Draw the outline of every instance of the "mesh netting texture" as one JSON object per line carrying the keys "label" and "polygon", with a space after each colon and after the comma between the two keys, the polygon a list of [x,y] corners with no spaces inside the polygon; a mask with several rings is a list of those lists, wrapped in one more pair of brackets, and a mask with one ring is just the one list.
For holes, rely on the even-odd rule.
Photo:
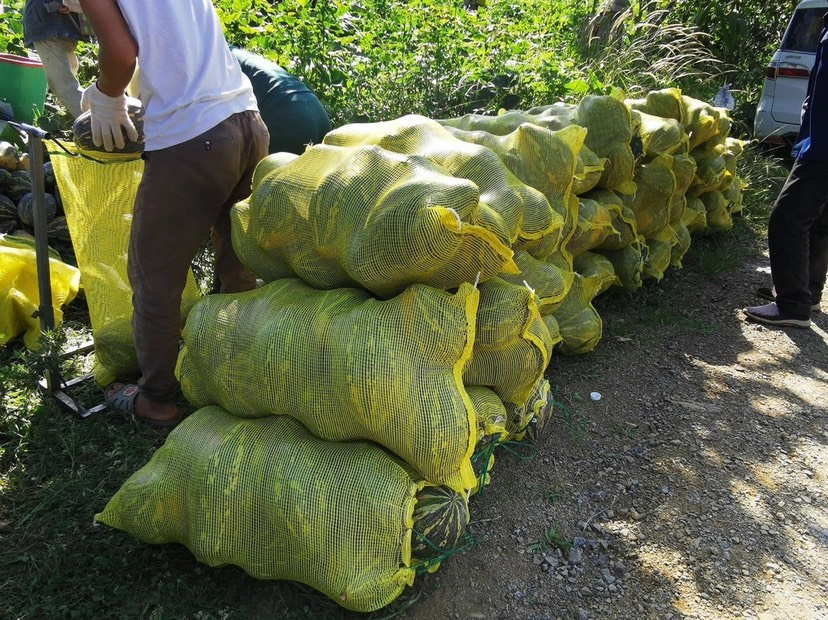
{"label": "mesh netting texture", "polygon": [[[51,143],[50,153],[87,301],[95,346],[94,376],[97,383],[104,386],[120,376],[137,372],[138,366],[132,338],[132,293],[127,274],[127,254],[134,201],[143,171],[143,161],[114,156],[110,161],[97,161],[81,156],[70,156]],[[188,310],[200,295],[195,279],[190,272],[182,301],[182,317],[186,317]],[[97,159],[105,158],[106,154],[95,153]]]}

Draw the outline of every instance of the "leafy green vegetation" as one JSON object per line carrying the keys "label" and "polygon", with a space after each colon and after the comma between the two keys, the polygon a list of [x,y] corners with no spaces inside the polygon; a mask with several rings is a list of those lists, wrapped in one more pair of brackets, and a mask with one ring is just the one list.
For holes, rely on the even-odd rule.
{"label": "leafy green vegetation", "polygon": [[[597,4],[560,0],[489,0],[489,6],[467,10],[459,0],[278,0],[215,0],[231,43],[268,55],[306,81],[322,98],[336,125],[357,121],[376,121],[413,113],[435,118],[544,104],[622,88],[632,96],[654,88],[678,86],[694,97],[709,99],[723,82],[733,82],[737,91],[737,133],[747,138],[761,82],[762,70],[787,20],[791,3],[717,0],[700,5],[689,0],[634,3],[630,14],[614,22],[600,41],[584,36]],[[149,546],[110,528],[97,527],[92,519],[129,475],[141,467],[164,441],[165,434],[109,412],[79,422],[37,386],[49,364],[55,364],[60,347],[88,336],[84,302],[78,299],[67,311],[62,331],[45,340],[41,354],[28,353],[18,341],[0,349],[0,608],[3,618],[346,618],[355,617],[321,595],[294,583],[257,581],[235,567],[210,569],[198,563],[179,545]],[[750,151],[740,163],[740,173],[748,182],[745,211],[729,236],[695,240],[682,270],[636,293],[643,321],[673,321],[692,329],[710,328],[670,309],[682,303],[670,285],[670,278],[702,278],[738,266],[745,244],[763,243],[766,216],[786,172],[779,163]],[[24,0],[8,0],[0,19],[0,51],[25,54],[20,16]],[[574,394],[556,412],[557,427],[575,443],[584,441],[589,424],[582,412],[589,403]],[[81,45],[81,80],[87,84],[95,77],[96,47]],[[52,130],[67,127],[67,116],[53,102],[38,123]],[[87,382],[74,393],[87,408],[101,401],[100,390]],[[59,361],[67,377],[88,371],[88,358]],[[588,356],[566,361],[574,373],[597,373]],[[571,542],[549,529],[543,547],[567,550]],[[367,617],[391,618],[413,600],[404,596],[389,609]],[[544,494],[548,502],[558,501],[557,489]],[[204,274],[209,273],[209,255],[203,255]],[[631,302],[621,294],[614,303]]]}

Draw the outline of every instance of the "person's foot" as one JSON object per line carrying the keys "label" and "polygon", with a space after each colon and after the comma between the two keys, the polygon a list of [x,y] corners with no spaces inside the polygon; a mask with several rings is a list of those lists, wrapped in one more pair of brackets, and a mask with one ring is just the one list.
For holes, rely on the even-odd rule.
{"label": "person's foot", "polygon": [[131,415],[140,421],[159,427],[173,427],[181,421],[182,417],[177,407],[174,403],[157,402],[140,395],[139,387],[134,384],[127,384],[115,383],[106,390],[105,395],[106,402],[111,408]]}
{"label": "person's foot", "polygon": [[794,316],[780,309],[775,302],[760,306],[749,307],[744,310],[747,319],[767,325],[778,326],[787,326],[803,328],[807,328],[811,326],[811,321],[809,317]]}
{"label": "person's foot", "polygon": [[[759,287],[756,292],[756,295],[761,298],[774,302],[776,301],[776,292],[774,287]],[[811,309],[812,312],[821,312],[821,302],[817,302],[812,304]]]}

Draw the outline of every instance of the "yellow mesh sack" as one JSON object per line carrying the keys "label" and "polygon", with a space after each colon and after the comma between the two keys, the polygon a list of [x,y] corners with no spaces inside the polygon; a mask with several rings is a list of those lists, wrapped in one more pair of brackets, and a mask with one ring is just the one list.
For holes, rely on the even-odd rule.
{"label": "yellow mesh sack", "polygon": [[[0,235],[0,347],[23,333],[23,340],[26,347],[31,350],[38,350],[41,332],[40,319],[36,318],[40,303],[40,296],[36,253],[33,241],[10,235]],[[63,317],[62,307],[70,303],[77,296],[80,286],[80,271],[74,267],[63,262],[56,252],[51,252],[48,259],[52,301],[55,325],[59,325]]]}
{"label": "yellow mesh sack", "polygon": [[559,252],[543,259],[537,259],[527,252],[519,251],[515,254],[515,259],[521,270],[521,274],[517,276],[502,276],[502,280],[518,285],[524,284],[528,286],[534,291],[538,308],[542,315],[548,314],[564,300],[574,277],[571,257],[563,252]]}
{"label": "yellow mesh sack", "polygon": [[676,237],[676,243],[672,246],[670,264],[672,267],[681,268],[683,258],[691,246],[691,234],[686,224],[682,220],[675,226],[671,226]]}
{"label": "yellow mesh sack", "polygon": [[382,297],[392,297],[415,281],[446,289],[455,288],[462,283],[488,279],[501,271],[517,272],[507,240],[501,234],[473,222],[488,222],[481,212],[480,191],[474,183],[448,175],[443,169],[420,156],[399,154],[374,146],[346,148],[315,144],[295,159],[265,175],[248,200],[237,203],[232,212],[233,245],[241,260],[267,282],[286,277],[299,277],[318,289],[360,286]]}
{"label": "yellow mesh sack", "polygon": [[[635,160],[630,144],[633,136],[633,121],[630,110],[620,98],[612,95],[587,95],[576,106],[560,103],[534,108],[537,118],[551,128],[563,127],[573,124],[586,128],[588,132],[584,144],[599,157],[606,160],[599,183],[600,187],[626,194],[635,193],[635,185],[633,179]],[[554,124],[550,119],[557,119]]]}
{"label": "yellow mesh sack", "polygon": [[[555,131],[527,123],[518,126],[513,131],[502,134],[480,130],[468,131],[447,126],[450,133],[460,140],[487,147],[498,155],[510,172],[523,183],[541,192],[547,199],[551,207],[564,221],[561,238],[567,237],[575,221],[570,211],[573,182],[579,154],[586,136],[586,129],[575,126]],[[544,247],[548,248],[556,245],[558,237],[547,235],[540,238],[545,240]],[[516,244],[516,249],[528,249],[527,244],[537,245],[538,241],[528,241]],[[552,237],[551,243],[546,237]]]}
{"label": "yellow mesh sack", "polygon": [[626,103],[631,109],[638,110],[659,117],[677,120],[684,125],[686,121],[686,113],[682,98],[681,90],[677,88],[666,88],[647,93],[646,97],[641,99],[627,99]]}
{"label": "yellow mesh sack", "polygon": [[743,210],[743,197],[742,192],[747,187],[747,183],[740,177],[736,176],[730,186],[722,193],[728,202],[728,209],[731,214],[737,214]]}
{"label": "yellow mesh sack", "polygon": [[574,269],[583,279],[595,281],[596,296],[604,292],[614,285],[620,286],[621,282],[615,272],[614,266],[608,258],[595,252],[585,252],[574,259]]}
{"label": "yellow mesh sack", "polygon": [[[81,156],[71,157],[52,144],[50,154],[87,300],[95,348],[94,375],[97,384],[106,385],[119,376],[137,371],[138,367],[132,336],[132,293],[127,274],[127,255],[134,202],[143,171],[143,161],[139,159],[125,159],[124,155],[94,154],[102,163]],[[183,319],[201,293],[191,272],[187,280],[181,306]]]}
{"label": "yellow mesh sack", "polygon": [[475,485],[469,460],[477,434],[474,410],[462,382],[463,369],[472,353],[479,293],[471,284],[463,284],[455,295],[423,285],[413,285],[387,302],[375,299],[362,289],[315,290],[299,279],[281,279],[247,293],[208,296],[193,307],[184,330],[184,343],[177,370],[184,395],[196,408],[216,404],[238,416],[292,415],[319,437],[334,441],[369,439],[383,445],[415,467],[426,479],[462,490]]}
{"label": "yellow mesh sack", "polygon": [[671,263],[673,246],[677,244],[678,240],[672,228],[668,226],[649,237],[645,241],[644,265],[642,276],[644,279],[651,278],[657,280],[661,280]]}
{"label": "yellow mesh sack", "polygon": [[730,211],[728,209],[728,201],[725,197],[722,192],[714,190],[699,195],[699,198],[704,205],[706,214],[707,229],[721,231],[731,230],[733,223]]}
{"label": "yellow mesh sack", "polygon": [[726,178],[728,174],[727,166],[723,154],[725,151],[724,147],[719,146],[712,149],[698,149],[690,154],[695,159],[697,166],[696,174],[688,191],[693,195],[697,195],[718,188]]}
{"label": "yellow mesh sack", "polygon": [[598,249],[618,249],[626,247],[635,241],[638,235],[637,231],[635,214],[618,194],[609,190],[596,189],[583,196],[596,201],[609,211],[612,230],[596,247]]}
{"label": "yellow mesh sack", "polygon": [[635,215],[637,234],[649,236],[661,230],[669,224],[671,201],[676,189],[676,178],[672,171],[672,160],[667,157],[658,157],[647,163],[636,167],[635,180],[638,189],[633,196],[624,197],[625,202]]}
{"label": "yellow mesh sack", "polygon": [[692,150],[718,135],[720,128],[720,113],[718,109],[707,103],[682,94],[682,105],[684,109],[684,125],[689,137],[689,148]]}
{"label": "yellow mesh sack", "polygon": [[682,221],[687,227],[691,234],[701,232],[707,229],[707,218],[705,205],[700,198],[692,196],[687,196],[687,203],[682,216]]}
{"label": "yellow mesh sack", "polygon": [[460,140],[436,121],[417,115],[409,115],[386,122],[349,124],[329,132],[322,143],[337,146],[375,145],[397,153],[422,156],[444,169],[453,176],[470,180],[480,188],[481,209],[475,214],[481,221],[471,221],[493,231],[507,231],[507,243],[513,244],[523,239],[534,239],[557,233],[563,226],[563,218],[554,211],[543,194],[517,179],[505,166],[497,154],[487,147]]}
{"label": "yellow mesh sack", "polygon": [[508,437],[506,422],[507,415],[505,406],[498,396],[491,390],[482,386],[467,386],[467,390],[475,409],[478,428],[477,440],[472,458],[472,464],[475,472],[477,485],[471,490],[471,494],[479,493],[490,483],[492,470],[495,458],[495,448]]}
{"label": "yellow mesh sack", "polygon": [[598,280],[585,278],[576,273],[570,291],[560,306],[552,314],[557,322],[562,340],[557,350],[566,355],[576,355],[590,352],[596,347],[602,336],[602,322],[601,318],[591,302],[597,294],[599,284]]}
{"label": "yellow mesh sack", "polygon": [[580,254],[597,247],[611,235],[618,232],[613,228],[613,218],[609,209],[600,202],[584,197],[580,197],[579,213],[578,222],[575,231],[566,244],[566,249],[575,259]]}
{"label": "yellow mesh sack", "polygon": [[574,106],[567,104],[554,104],[558,106],[562,106],[560,114],[542,114],[546,110],[554,106],[540,106],[527,111],[517,110],[506,110],[495,116],[478,114],[467,114],[461,117],[446,119],[439,119],[437,122],[446,127],[468,132],[475,132],[479,131],[498,136],[504,136],[515,131],[520,127],[526,124],[535,125],[553,131],[559,130],[574,123]]}
{"label": "yellow mesh sack", "polygon": [[668,155],[680,150],[684,146],[689,147],[689,137],[680,121],[670,118],[664,118],[652,115],[642,111],[634,111],[641,121],[639,130],[645,154],[651,157],[659,155]]}
{"label": "yellow mesh sack", "polygon": [[596,251],[609,259],[612,264],[617,277],[620,280],[622,289],[627,292],[633,292],[639,289],[642,285],[642,274],[644,266],[643,245],[644,238],[639,236],[636,241],[626,247],[615,250],[598,250]]}
{"label": "yellow mesh sack", "polygon": [[415,573],[410,554],[415,494],[424,483],[411,468],[371,442],[327,442],[311,435],[301,424],[287,416],[245,421],[212,406],[195,412],[169,435],[165,443],[145,466],[132,475],[96,517],[97,521],[122,530],[150,544],[180,543],[186,546],[199,561],[210,566],[237,565],[255,578],[295,580],[317,589],[347,609],[366,613],[386,606],[414,581]]}
{"label": "yellow mesh sack", "polygon": [[592,150],[583,145],[578,157],[574,174],[572,193],[579,196],[583,195],[597,187],[602,175],[607,162],[606,158],[599,158]]}
{"label": "yellow mesh sack", "polygon": [[506,403],[523,403],[529,396],[534,385],[543,374],[549,364],[552,344],[548,331],[541,318],[534,292],[527,286],[513,284],[497,278],[480,284],[480,298],[476,322],[476,333],[472,356],[463,372],[463,382],[467,385],[477,385],[489,387]]}
{"label": "yellow mesh sack", "polygon": [[535,439],[550,418],[553,405],[553,400],[551,392],[551,386],[548,380],[542,377],[536,382],[528,399],[522,405],[507,404],[506,408],[507,414],[507,428],[510,440],[521,441],[530,433]]}
{"label": "yellow mesh sack", "polygon": [[715,111],[719,114],[719,124],[717,134],[709,141],[711,142],[724,145],[729,139],[733,122],[730,116],[730,112],[727,108],[715,107]]}

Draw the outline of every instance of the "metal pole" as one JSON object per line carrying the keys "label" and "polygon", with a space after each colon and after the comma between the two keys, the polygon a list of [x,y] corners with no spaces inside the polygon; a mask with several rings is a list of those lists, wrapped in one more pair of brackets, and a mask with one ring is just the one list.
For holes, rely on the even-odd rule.
{"label": "metal pole", "polygon": [[55,326],[55,322],[52,298],[51,280],[47,226],[45,207],[45,187],[44,183],[42,141],[41,136],[34,133],[29,133],[29,152],[33,199],[33,214],[35,238],[36,260],[38,275],[39,296],[40,300],[38,313],[42,333],[53,330]]}

